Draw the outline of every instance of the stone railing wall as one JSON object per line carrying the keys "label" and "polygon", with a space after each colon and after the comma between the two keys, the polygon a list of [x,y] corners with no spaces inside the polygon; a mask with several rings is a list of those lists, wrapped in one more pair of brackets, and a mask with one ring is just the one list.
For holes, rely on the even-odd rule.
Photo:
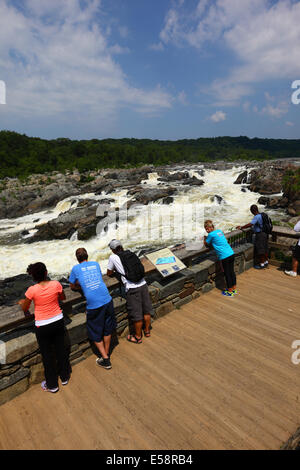
{"label": "stone railing wall", "polygon": [[[200,297],[214,288],[224,288],[224,276],[213,252],[204,249],[201,254],[206,259],[199,259],[199,253],[186,254],[184,261],[188,267],[166,279],[162,279],[156,270],[149,269],[146,276],[153,305],[152,320],[154,321],[193,300]],[[30,385],[40,382],[44,377],[42,364],[32,322],[17,327],[9,332],[1,335],[0,350],[0,361],[2,353],[5,357],[5,363],[0,365],[0,405],[28,389]],[[72,366],[83,360],[93,353],[91,344],[87,338],[85,304],[84,299],[77,294],[76,305],[71,300],[64,311],[66,327],[66,339],[70,353],[70,361]],[[118,343],[118,338],[126,335],[129,330],[125,299],[119,296],[118,286],[115,280],[111,280],[109,288],[113,298],[117,325],[116,335],[113,339],[114,344]],[[253,246],[245,238],[238,240],[234,239],[232,245],[235,252],[235,270],[238,275],[253,266]]]}

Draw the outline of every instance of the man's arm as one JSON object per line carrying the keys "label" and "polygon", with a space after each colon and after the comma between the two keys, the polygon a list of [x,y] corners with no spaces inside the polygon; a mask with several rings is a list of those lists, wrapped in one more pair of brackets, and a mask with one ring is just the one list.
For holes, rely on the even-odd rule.
{"label": "man's arm", "polygon": [[77,280],[76,279],[75,283],[70,283],[70,287],[72,291],[82,291],[81,286]]}
{"label": "man's arm", "polygon": [[115,265],[113,259],[112,260],[110,256],[108,263],[107,270],[107,276],[109,276],[111,278],[116,278],[120,283],[121,281],[121,273],[117,270]]}
{"label": "man's arm", "polygon": [[251,223],[249,223],[243,226],[237,226],[236,229],[239,230],[244,230],[244,229],[253,227],[253,224]]}
{"label": "man's arm", "polygon": [[108,261],[107,272],[107,276],[111,277],[115,277],[115,266],[112,259],[111,260],[111,256]]}

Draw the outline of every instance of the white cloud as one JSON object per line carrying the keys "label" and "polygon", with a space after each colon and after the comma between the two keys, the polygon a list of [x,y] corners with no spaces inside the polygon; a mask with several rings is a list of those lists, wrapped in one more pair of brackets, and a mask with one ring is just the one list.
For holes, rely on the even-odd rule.
{"label": "white cloud", "polygon": [[108,52],[111,54],[126,54],[130,52],[130,49],[127,47],[122,47],[118,44],[114,44],[116,45],[111,46],[108,48]]}
{"label": "white cloud", "polygon": [[294,125],[294,123],[290,121],[286,121],[285,125],[286,124],[288,126],[293,127]]}
{"label": "white cloud", "polygon": [[160,43],[154,43],[149,46],[149,49],[152,50],[156,51],[160,51],[164,50],[165,47],[164,46],[162,43],[163,42],[158,42]]}
{"label": "white cloud", "polygon": [[118,44],[110,44],[107,36],[100,0],[88,0],[83,3],[79,0],[25,0],[21,11],[16,8],[6,0],[0,0],[0,59],[1,77],[7,83],[7,105],[4,112],[19,115],[21,111],[24,116],[66,115],[68,114],[84,116],[105,124],[116,117],[121,107],[129,107],[141,113],[156,113],[171,107],[173,98],[160,86],[147,90],[131,85],[130,79],[114,59],[113,55],[130,51]]}
{"label": "white cloud", "polygon": [[210,116],[210,120],[216,123],[219,122],[226,120],[226,113],[225,113],[222,111],[217,111],[212,115]]}
{"label": "white cloud", "polygon": [[188,105],[187,96],[185,92],[183,91],[182,91],[178,94],[177,99],[179,102],[181,104],[185,106]]}
{"label": "white cloud", "polygon": [[253,107],[253,111],[260,114],[266,115],[273,118],[280,118],[286,114],[287,114],[289,108],[289,104],[288,102],[284,100],[280,100],[277,104],[275,103],[276,99],[275,97],[270,95],[269,92],[265,92],[266,104],[261,110],[256,106]]}
{"label": "white cloud", "polygon": [[295,79],[299,74],[300,12],[300,2],[292,0],[278,0],[274,3],[267,0],[218,0],[214,1],[200,0],[194,10],[188,10],[185,5],[172,7],[166,15],[164,27],[160,34],[160,40],[165,44],[173,44],[177,46],[192,46],[198,49],[204,49],[207,43],[220,44],[228,48],[235,56],[239,64],[234,66],[227,77],[219,78],[214,81],[209,89],[201,91],[210,93],[215,104],[220,105],[236,105],[242,98],[251,94],[255,83],[271,80],[284,79]]}
{"label": "white cloud", "polygon": [[274,118],[280,118],[288,112],[288,103],[284,102],[281,102],[277,105],[273,106],[269,103],[263,108],[262,109],[262,114],[264,114]]}

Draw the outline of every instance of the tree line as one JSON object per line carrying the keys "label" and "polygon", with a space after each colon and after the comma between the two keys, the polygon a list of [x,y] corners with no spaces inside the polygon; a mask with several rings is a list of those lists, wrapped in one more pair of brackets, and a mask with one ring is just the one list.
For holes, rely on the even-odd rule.
{"label": "tree line", "polygon": [[189,139],[174,141],[166,141],[128,138],[118,139],[109,139],[73,140],[66,138],[60,138],[49,140],[28,136],[11,131],[3,130],[0,134],[0,178],[9,177],[26,177],[32,174],[77,169],[81,172],[103,168],[117,168],[136,167],[146,164],[151,164],[155,166],[183,162],[210,162],[218,160],[232,161],[239,160],[261,160],[283,158],[300,158],[300,140],[268,139],[249,138],[244,136],[238,137],[224,137]]}

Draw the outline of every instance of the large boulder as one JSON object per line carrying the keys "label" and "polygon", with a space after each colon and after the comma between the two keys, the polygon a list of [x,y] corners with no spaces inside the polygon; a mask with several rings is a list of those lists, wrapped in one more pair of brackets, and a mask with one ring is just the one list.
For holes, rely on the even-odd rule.
{"label": "large boulder", "polygon": [[64,213],[60,214],[57,218],[39,226],[38,230],[31,238],[27,239],[28,243],[45,240],[62,239],[70,238],[78,230],[78,239],[86,240],[96,235],[96,228],[99,221],[107,216],[109,206],[103,205],[104,209],[102,212],[98,210],[98,203],[92,200],[83,207],[72,209]]}
{"label": "large boulder", "polygon": [[257,192],[263,195],[269,195],[281,193],[282,187],[281,181],[276,180],[272,179],[266,179],[262,178],[257,180],[250,184],[249,189],[254,192]]}
{"label": "large boulder", "polygon": [[240,174],[234,182],[234,184],[242,184],[247,183],[248,171],[246,170]]}
{"label": "large boulder", "polygon": [[[0,281],[0,305],[14,305],[19,299],[24,298],[24,294],[28,287],[34,284],[32,277],[26,274],[20,274]],[[1,316],[1,309],[0,314]]]}
{"label": "large boulder", "polygon": [[32,213],[40,211],[49,208],[53,207],[60,201],[68,197],[73,195],[77,195],[80,193],[79,189],[74,186],[70,183],[65,184],[61,184],[57,183],[53,183],[47,186],[46,187],[43,192],[40,192],[40,195],[35,198],[26,208],[26,212]]}
{"label": "large boulder", "polygon": [[201,180],[194,176],[191,178],[185,179],[182,184],[184,185],[195,186],[202,186],[204,184],[204,180]]}
{"label": "large boulder", "polygon": [[163,175],[157,179],[160,181],[166,182],[175,181],[180,181],[185,180],[189,178],[189,174],[187,171],[179,172],[178,172],[171,174],[166,171],[165,172],[161,172],[159,173]]}
{"label": "large boulder", "polygon": [[151,202],[154,202],[160,199],[162,199],[172,195],[177,191],[176,188],[169,186],[171,187],[150,188],[146,188],[140,187],[128,192],[129,195],[133,195],[136,197],[130,201],[128,201],[127,207],[129,208],[133,205],[138,204],[147,205]]}
{"label": "large boulder", "polygon": [[250,182],[249,189],[254,192],[257,192],[263,195],[268,195],[277,194],[281,192],[283,187],[283,176],[285,172],[286,168],[286,164],[284,162],[281,164],[271,164],[267,162],[263,164],[262,163],[261,167],[250,171],[247,180],[249,184]]}
{"label": "large boulder", "polygon": [[269,197],[263,196],[261,196],[257,201],[258,204],[263,205],[267,205],[269,200]]}
{"label": "large boulder", "polygon": [[290,203],[287,210],[288,210],[288,214],[292,216],[293,217],[300,215],[300,198],[299,200],[293,201]]}

